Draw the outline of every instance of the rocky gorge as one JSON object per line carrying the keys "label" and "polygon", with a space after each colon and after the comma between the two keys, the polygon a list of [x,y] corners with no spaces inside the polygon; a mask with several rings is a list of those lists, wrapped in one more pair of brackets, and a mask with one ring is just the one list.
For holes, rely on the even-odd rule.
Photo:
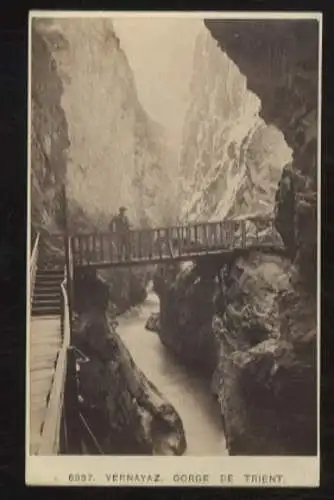
{"label": "rocky gorge", "polygon": [[[64,257],[64,247],[50,236],[62,230],[64,222],[61,207],[63,185],[67,187],[70,231],[87,231],[105,230],[122,193],[130,199],[137,198],[137,223],[146,226],[148,218],[147,209],[153,205],[152,198],[156,194],[154,175],[161,177],[159,162],[159,147],[155,127],[140,107],[136,95],[130,69],[110,24],[99,21],[92,27],[78,22],[77,30],[71,31],[71,23],[38,20],[32,25],[31,147],[32,229],[41,233],[44,255],[54,262]],[[81,387],[87,413],[103,453],[114,454],[183,454],[186,444],[182,422],[174,408],[138,368],[116,332],[110,319],[145,299],[150,269],[132,271],[101,271],[97,274],[77,274],[74,286],[75,310],[74,344],[85,352],[92,362],[81,369]],[[91,155],[102,153],[109,144],[110,137],[96,136],[98,146],[85,152],[82,148],[82,136],[91,132],[92,115],[82,115],[88,119],[77,128],[75,115],[90,92],[95,95],[94,88],[87,75],[94,79],[98,75],[86,70],[87,59],[78,57],[83,46],[84,34],[87,29],[101,37],[95,37],[98,51],[104,43],[114,53],[119,65],[113,66],[114,74],[110,80],[115,84],[109,102],[113,115],[109,119],[120,124],[111,130],[115,144],[121,135],[125,144],[119,146],[122,168],[105,169],[105,173],[112,172],[110,183],[120,187],[112,198],[108,193],[101,205],[94,196],[105,193],[106,180],[102,175],[104,162],[108,161],[108,154],[98,160]],[[122,176],[126,161],[133,167],[132,157],[136,159],[132,176]],[[107,98],[97,103],[94,109],[101,119],[101,106],[106,107]],[[133,111],[123,119],[127,122],[121,129],[122,111],[125,106]],[[95,54],[89,52],[88,64],[94,64]],[[71,59],[76,56],[76,72],[71,66]],[[152,187],[145,181],[148,170]],[[76,77],[87,84],[83,89]],[[73,91],[79,94],[80,99],[73,99]],[[84,176],[85,190],[79,189]],[[113,147],[114,162],[118,158]],[[98,54],[103,57],[107,56],[103,51]]]}
{"label": "rocky gorge", "polygon": [[[266,123],[273,124],[280,129],[293,152],[292,161],[285,166],[271,202],[276,227],[288,251],[285,256],[272,253],[254,252],[226,261],[218,258],[205,265],[191,265],[184,269],[160,269],[155,278],[155,289],[160,299],[161,309],[159,321],[154,318],[162,342],[177,353],[180,357],[201,369],[212,382],[212,389],[219,403],[223,420],[228,450],[231,455],[311,455],[317,453],[317,305],[316,301],[317,207],[316,194],[317,174],[318,25],[316,21],[305,22],[261,21],[250,22],[208,20],[204,22],[218,43],[220,49],[234,61],[247,80],[247,85],[261,100],[260,114]],[[237,216],[240,205],[233,198],[228,208]]]}
{"label": "rocky gorge", "polygon": [[[316,267],[317,245],[317,163],[318,27],[316,21],[255,22],[207,20],[196,45],[190,99],[179,160],[179,185],[167,175],[171,152],[164,149],[163,130],[148,117],[137,98],[133,76],[111,22],[98,20],[92,25],[80,19],[75,29],[64,19],[51,24],[45,23],[33,29],[32,110],[32,220],[36,229],[46,233],[61,229],[59,198],[61,184],[67,182],[72,230],[104,230],[113,211],[124,198],[130,206],[132,220],[142,227],[192,220],[273,215],[275,223],[275,237],[286,244],[287,253],[254,251],[229,258],[215,257],[204,261],[140,271],[105,271],[76,277],[76,343],[93,361],[82,369],[84,395],[97,423],[96,432],[107,454],[183,454],[187,444],[179,413],[137,367],[109,319],[144,301],[147,284],[153,276],[154,290],[160,300],[160,313],[150,318],[146,328],[156,331],[163,345],[184,364],[197,370],[209,383],[220,410],[228,451],[232,455],[315,455],[317,447],[316,379],[317,367],[317,340]],[[89,101],[91,113],[80,113]],[[94,91],[99,83],[103,94]]]}

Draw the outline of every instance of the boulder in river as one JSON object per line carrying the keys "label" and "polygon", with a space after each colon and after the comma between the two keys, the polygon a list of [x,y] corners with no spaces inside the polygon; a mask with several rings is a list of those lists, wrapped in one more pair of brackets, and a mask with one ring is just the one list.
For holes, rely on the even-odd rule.
{"label": "boulder in river", "polygon": [[149,317],[146,323],[145,327],[147,330],[159,333],[160,331],[160,313],[152,313]]}

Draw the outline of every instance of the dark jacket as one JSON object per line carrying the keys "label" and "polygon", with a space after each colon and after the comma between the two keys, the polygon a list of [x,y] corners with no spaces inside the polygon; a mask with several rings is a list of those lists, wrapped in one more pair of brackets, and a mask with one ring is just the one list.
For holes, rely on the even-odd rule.
{"label": "dark jacket", "polygon": [[118,214],[111,222],[114,231],[119,234],[124,234],[128,232],[130,228],[130,225],[129,220],[127,216],[122,214]]}

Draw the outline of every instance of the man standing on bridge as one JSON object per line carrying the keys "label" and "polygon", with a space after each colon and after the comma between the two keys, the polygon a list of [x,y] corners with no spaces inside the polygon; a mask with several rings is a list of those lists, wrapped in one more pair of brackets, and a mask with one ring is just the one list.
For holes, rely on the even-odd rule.
{"label": "man standing on bridge", "polygon": [[127,261],[130,256],[130,225],[129,220],[126,214],[126,207],[120,207],[118,215],[114,219],[114,224],[118,246],[118,253],[121,260],[123,256]]}

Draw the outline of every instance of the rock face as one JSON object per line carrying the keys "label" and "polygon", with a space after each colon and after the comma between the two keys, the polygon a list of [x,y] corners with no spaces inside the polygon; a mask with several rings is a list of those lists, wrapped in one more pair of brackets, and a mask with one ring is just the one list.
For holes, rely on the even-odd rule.
{"label": "rock face", "polygon": [[120,314],[132,307],[143,302],[147,296],[146,288],[150,278],[150,272],[145,269],[139,269],[124,269],[100,270],[98,273],[99,279],[101,279],[108,285],[109,293],[109,298],[114,306],[114,314]]}
{"label": "rock face", "polygon": [[205,31],[199,35],[196,42],[190,91],[190,102],[184,123],[182,145],[179,162],[181,191],[183,200],[182,215],[186,220],[207,219],[221,219],[225,217],[267,215],[272,214],[277,186],[284,164],[291,160],[291,151],[284,140],[282,133],[273,126],[268,126],[259,115],[261,103],[257,97],[247,89],[247,81],[234,63],[219,47],[209,32]]}
{"label": "rock face", "polygon": [[82,290],[82,296],[86,296],[85,311],[78,316],[75,331],[75,344],[91,359],[88,363],[81,365],[80,376],[80,386],[86,412],[92,429],[104,453],[109,454],[118,454],[181,455],[185,451],[186,443],[182,422],[172,405],[165,400],[155,387],[137,367],[111,324],[109,324],[105,313],[108,302],[108,289],[101,281],[91,279],[90,287]]}
{"label": "rock face", "polygon": [[[132,73],[112,26],[109,22],[85,22],[64,20],[60,21],[35,19],[32,24],[31,152],[32,222],[34,228],[46,234],[61,231],[63,222],[59,204],[62,185],[66,182],[69,212],[69,227],[73,232],[86,231],[105,231],[121,195],[123,201],[129,199],[138,216],[134,222],[146,224],[149,216],[147,208],[158,191],[156,187],[157,175],[161,181],[162,155],[163,147],[160,142],[163,135],[158,125],[150,122],[138,102]],[[146,299],[147,272],[131,272],[120,270],[111,273],[101,272],[102,276],[109,284],[113,301],[120,311]],[[64,250],[62,242],[48,237],[42,239],[48,259],[63,264]],[[99,127],[91,126],[94,119],[101,122]],[[127,185],[132,174],[132,186]],[[125,144],[121,144],[120,135],[124,138]],[[96,92],[96,88],[102,88],[101,92]],[[122,152],[127,155],[121,159]]]}
{"label": "rock face", "polygon": [[[64,87],[62,105],[67,117],[70,142],[67,175],[69,197],[76,202],[73,211],[78,212],[78,206],[83,208],[87,216],[101,229],[105,229],[112,216],[121,205],[128,205],[130,219],[136,225],[161,224],[176,211],[170,196],[172,187],[168,174],[168,164],[175,160],[165,144],[163,128],[149,117],[138,100],[133,73],[110,19],[73,19],[53,19],[51,24],[37,23],[37,27],[42,34],[56,62]],[[58,43],[58,36],[66,40],[66,45]],[[166,189],[165,194],[158,188],[163,184]]]}
{"label": "rock face", "polygon": [[228,447],[231,454],[295,455],[316,454],[316,317],[314,304],[305,293],[293,272],[289,261],[277,256],[254,253],[247,258],[236,261],[228,275],[224,313],[213,317],[213,331],[219,342],[219,362],[213,380],[213,390],[217,394],[224,418]]}
{"label": "rock face", "polygon": [[293,151],[293,160],[290,174],[294,185],[295,197],[294,213],[291,214],[290,206],[285,207],[285,196],[281,197],[277,207],[278,217],[283,220],[289,234],[295,233],[296,248],[291,249],[296,255],[296,262],[301,268],[301,276],[314,292],[316,280],[317,199],[318,107],[319,55],[319,22],[315,20],[228,21],[206,20],[206,25],[221,47],[236,64],[247,79],[247,85],[261,100],[261,115],[266,122],[276,125],[283,133],[286,141]]}
{"label": "rock face", "polygon": [[213,299],[215,292],[215,281],[205,271],[201,277],[197,268],[191,267],[184,270],[179,271],[176,277],[171,269],[166,272],[164,277],[160,279],[160,285],[158,294],[160,299],[160,328],[159,333],[161,341],[179,357],[188,364],[201,369],[206,375],[211,376],[218,360],[217,355],[217,347],[212,332],[211,324],[214,311]]}
{"label": "rock face", "polygon": [[222,261],[211,262],[211,273],[208,266],[194,267],[178,274],[177,279],[166,274],[160,285],[159,294],[161,306],[159,334],[163,343],[175,352],[181,358],[212,379],[212,390],[219,402],[224,423],[228,450],[231,455],[299,455],[316,453],[316,335],[316,318],[314,304],[303,290],[289,259],[277,255],[255,252],[222,265]]}
{"label": "rock face", "polygon": [[36,230],[55,230],[59,223],[59,189],[66,176],[67,151],[69,144],[68,129],[66,117],[61,105],[61,99],[63,92],[63,85],[57,70],[56,62],[43,38],[33,26],[31,42],[32,46],[31,81],[31,198],[32,202],[31,213],[32,223]]}

